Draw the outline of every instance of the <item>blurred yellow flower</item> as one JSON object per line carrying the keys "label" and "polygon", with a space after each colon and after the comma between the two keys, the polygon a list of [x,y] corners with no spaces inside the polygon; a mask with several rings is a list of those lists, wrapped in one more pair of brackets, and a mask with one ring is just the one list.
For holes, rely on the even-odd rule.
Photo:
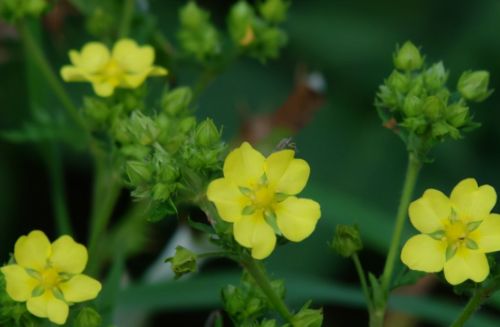
{"label": "blurred yellow flower", "polygon": [[266,158],[245,141],[240,147],[232,151],[226,158],[223,169],[224,177],[213,181],[208,185],[207,198],[214,203],[221,218],[226,221],[234,223],[233,228],[234,237],[238,243],[245,247],[250,248],[252,256],[257,259],[262,259],[270,255],[276,244],[276,233],[285,237],[291,241],[298,242],[303,240],[312,233],[321,214],[319,204],[313,200],[295,197],[305,186],[309,177],[310,169],[306,161],[299,159],[294,159],[294,151],[290,150],[277,151]]}
{"label": "blurred yellow flower", "polygon": [[439,272],[443,269],[446,280],[453,285],[459,284],[468,279],[478,282],[484,281],[489,273],[489,265],[485,253],[500,251],[500,214],[491,213],[497,199],[496,191],[490,185],[483,185],[479,187],[475,179],[470,178],[461,181],[453,190],[449,198],[438,190],[428,189],[422,197],[411,203],[409,210],[409,217],[414,227],[422,233],[412,237],[407,241],[402,250],[401,259],[410,269],[428,272]]}
{"label": "blurred yellow flower", "polygon": [[69,55],[72,65],[63,66],[61,70],[61,75],[64,80],[68,82],[78,82],[87,81],[91,83],[96,94],[103,97],[112,96],[116,87],[133,89],[141,85],[148,76],[162,76],[167,74],[167,70],[158,66],[153,66],[155,56],[154,49],[150,46],[139,46],[134,40],[128,39],[121,39],[115,43],[111,52],[104,44],[97,42],[90,42],[85,45],[80,52],[73,50],[69,51]]}
{"label": "blurred yellow flower", "polygon": [[77,243],[69,236],[63,235],[51,244],[43,232],[35,230],[31,232],[26,236],[20,236],[15,245],[14,255],[15,263],[4,266],[0,269],[5,276],[7,293],[13,300],[26,303],[28,311],[37,317],[46,318],[55,323],[60,325],[66,322],[70,305],[76,302],[82,302],[96,298],[101,289],[101,284],[96,280],[88,276],[81,274],[87,263],[88,254],[85,246]]}

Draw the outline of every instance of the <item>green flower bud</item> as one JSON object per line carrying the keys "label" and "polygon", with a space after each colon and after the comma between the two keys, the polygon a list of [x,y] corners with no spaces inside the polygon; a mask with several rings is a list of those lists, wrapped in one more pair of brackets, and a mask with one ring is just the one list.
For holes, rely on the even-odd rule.
{"label": "green flower bud", "polygon": [[47,6],[47,1],[43,0],[2,0],[0,3],[0,16],[7,20],[12,21],[20,19],[27,16],[38,17],[46,10]]}
{"label": "green flower bud", "polygon": [[389,77],[387,83],[392,89],[400,93],[407,93],[410,85],[410,81],[408,77],[404,74],[401,73],[396,70],[393,70],[393,71]]}
{"label": "green flower bud", "polygon": [[469,119],[469,107],[467,107],[464,103],[458,102],[451,105],[446,108],[446,118],[448,123],[454,127],[458,128],[466,124],[466,123]]}
{"label": "green flower bud", "polygon": [[280,29],[275,27],[267,27],[260,30],[257,30],[255,34],[256,42],[256,46],[250,52],[251,55],[256,58],[262,62],[265,62],[269,58],[274,58],[278,57],[280,49],[286,44],[288,39],[286,34]]}
{"label": "green flower bud", "polygon": [[345,257],[349,257],[355,253],[360,251],[363,247],[361,238],[359,230],[357,226],[343,225],[337,225],[336,228],[332,243],[331,244],[332,249],[342,256]]}
{"label": "green flower bud", "polygon": [[172,194],[176,187],[175,184],[168,183],[158,183],[153,186],[152,192],[152,196],[154,200],[160,201],[164,201],[170,198]]}
{"label": "green flower bud", "polygon": [[458,138],[457,137],[456,135],[458,131],[452,126],[448,124],[444,121],[438,121],[432,124],[432,126],[431,133],[432,137],[437,138],[443,137],[449,134],[454,138]]}
{"label": "green flower bud", "polygon": [[231,7],[228,17],[228,26],[229,32],[233,40],[236,44],[245,46],[252,42],[251,36],[253,33],[253,25],[255,17],[255,13],[253,8],[244,0],[240,0]]}
{"label": "green flower bud", "polygon": [[485,71],[465,71],[461,76],[458,82],[457,88],[460,93],[465,99],[477,102],[480,102],[486,99],[492,92],[492,90],[488,90],[489,78],[489,72]]}
{"label": "green flower bud", "polygon": [[401,126],[405,127],[414,132],[417,134],[421,134],[424,133],[428,125],[427,121],[421,116],[417,116],[415,117],[411,117],[405,118]]}
{"label": "green flower bud", "polygon": [[187,109],[192,100],[192,90],[188,87],[179,87],[163,95],[162,102],[161,100],[163,111],[170,115],[174,116],[178,114],[182,111]]}
{"label": "green flower bud", "polygon": [[438,89],[444,86],[448,77],[448,72],[446,71],[442,62],[438,62],[425,71],[424,76],[424,80],[426,85],[431,89]]}
{"label": "green flower bud", "polygon": [[186,133],[195,127],[196,123],[196,121],[195,117],[186,117],[179,122],[179,130],[184,133]]}
{"label": "green flower bud", "polygon": [[286,18],[287,11],[289,6],[290,6],[290,2],[285,0],[268,0],[259,4],[259,8],[258,6],[259,11],[263,18],[271,23],[278,23],[283,22]]}
{"label": "green flower bud", "polygon": [[278,327],[276,320],[266,320],[262,321],[259,325],[259,327]]}
{"label": "green flower bud", "polygon": [[159,178],[162,182],[171,183],[177,180],[180,175],[179,171],[180,170],[171,163],[167,163],[157,168],[160,172],[159,174]]}
{"label": "green flower bud", "polygon": [[292,326],[297,327],[321,327],[323,322],[323,314],[322,309],[312,309],[308,308],[311,302],[309,302],[296,314],[292,317]]}
{"label": "green flower bud", "polygon": [[195,134],[195,139],[197,144],[203,147],[209,147],[219,142],[220,140],[220,133],[214,123],[212,119],[208,118],[200,123],[197,127]]}
{"label": "green flower bud", "polygon": [[74,321],[74,327],[98,327],[102,326],[102,319],[99,313],[95,310],[89,307],[85,307],[80,310]]}
{"label": "green flower bud", "polygon": [[175,254],[173,257],[167,259],[166,262],[171,262],[171,267],[177,279],[183,275],[197,271],[197,255],[191,251],[181,246],[177,246]]}
{"label": "green flower bud", "polygon": [[377,92],[377,96],[383,106],[393,111],[397,108],[399,103],[397,94],[390,88],[385,85],[381,85],[378,94]]}
{"label": "green flower bud", "polygon": [[144,145],[149,145],[155,142],[160,133],[159,129],[156,126],[155,122],[150,117],[146,116],[141,112],[135,111],[131,115],[128,127],[129,132],[134,136],[139,144]]}
{"label": "green flower bud", "polygon": [[224,306],[225,310],[227,311],[229,315],[234,316],[246,309],[246,303],[245,298],[241,290],[233,285],[228,285],[223,287],[221,293],[222,299]]}
{"label": "green flower bud", "polygon": [[411,117],[419,115],[422,113],[422,100],[418,97],[413,95],[409,95],[405,98],[403,106],[403,111],[405,115]]}
{"label": "green flower bud", "polygon": [[130,181],[133,185],[137,185],[141,184],[150,180],[152,176],[152,172],[151,167],[147,164],[143,162],[139,161],[128,161],[126,164],[126,170],[128,177]]}
{"label": "green flower bud", "polygon": [[211,23],[209,19],[209,13],[197,6],[195,2],[190,2],[182,8],[180,12],[181,28],[178,34],[179,41],[184,51],[193,56],[200,61],[203,61],[208,58],[220,53],[221,49],[221,42],[216,28]]}
{"label": "green flower bud", "polygon": [[418,69],[422,67],[424,61],[422,57],[418,48],[410,41],[406,41],[401,48],[397,49],[394,55],[394,64],[397,69],[408,71],[412,71]]}
{"label": "green flower bud", "polygon": [[432,121],[436,121],[437,120],[441,117],[445,110],[445,104],[442,99],[437,96],[428,96],[424,101],[422,105],[422,110],[427,118]]}
{"label": "green flower bud", "polygon": [[417,96],[421,98],[425,97],[427,94],[426,90],[424,86],[424,79],[422,75],[419,75],[412,79],[412,80],[410,84],[410,88],[408,94],[408,95],[412,95]]}
{"label": "green flower bud", "polygon": [[105,8],[98,6],[87,16],[86,25],[85,23],[86,28],[91,35],[102,37],[103,36],[108,36],[112,34],[113,30],[116,26],[117,22],[116,16],[112,10],[106,10],[110,8]]}
{"label": "green flower bud", "polygon": [[84,97],[83,108],[86,118],[88,118],[92,124],[102,124],[107,120],[111,113],[111,109],[105,102],[100,99],[93,97]]}
{"label": "green flower bud", "polygon": [[189,1],[186,5],[181,8],[179,12],[179,16],[181,24],[186,27],[195,29],[198,28],[208,21],[209,15],[206,11],[201,9],[196,3],[195,1]]}

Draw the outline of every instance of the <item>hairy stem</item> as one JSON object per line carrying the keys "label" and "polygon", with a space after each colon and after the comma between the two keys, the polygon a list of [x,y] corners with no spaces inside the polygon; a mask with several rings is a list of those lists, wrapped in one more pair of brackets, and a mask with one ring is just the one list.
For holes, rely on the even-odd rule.
{"label": "hairy stem", "polygon": [[272,287],[268,277],[260,263],[252,258],[248,257],[241,262],[244,267],[264,293],[267,297],[276,311],[281,315],[284,320],[290,323],[292,322],[293,315],[292,314],[284,302],[275,292]]}

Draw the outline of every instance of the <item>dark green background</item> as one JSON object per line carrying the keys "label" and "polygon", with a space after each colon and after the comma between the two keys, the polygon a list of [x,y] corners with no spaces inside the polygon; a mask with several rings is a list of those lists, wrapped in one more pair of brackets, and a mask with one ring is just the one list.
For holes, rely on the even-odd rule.
{"label": "dark green background", "polygon": [[[371,270],[379,274],[383,263],[382,253],[387,246],[392,230],[391,220],[395,214],[406,163],[404,144],[389,131],[383,128],[373,106],[374,96],[378,86],[392,69],[392,54],[396,44],[409,40],[422,47],[427,64],[441,60],[450,71],[449,86],[453,89],[461,72],[468,69],[485,69],[491,71],[491,87],[499,90],[500,62],[500,2],[495,0],[473,1],[297,1],[293,3],[285,28],[289,35],[289,43],[278,60],[263,65],[250,59],[240,60],[209,86],[200,98],[197,115],[201,118],[209,116],[224,127],[224,137],[229,141],[237,134],[241,119],[238,109],[243,104],[255,113],[270,112],[282,104],[292,90],[298,66],[302,64],[323,74],[327,83],[326,103],[312,121],[295,139],[300,156],[310,163],[313,172],[305,194],[318,200],[322,204],[323,216],[314,235],[302,243],[277,250],[269,261],[270,270],[278,277],[286,276],[290,298],[295,306],[312,296],[316,305],[327,305],[327,325],[350,326],[356,320],[362,326],[364,317],[347,308],[361,306],[360,294],[347,287],[357,285],[350,262],[337,257],[326,246],[337,223],[358,223],[363,234],[366,250],[361,256]],[[43,228],[54,238],[48,178],[37,147],[29,144],[13,144],[0,140],[0,260],[6,260],[18,236],[36,228]],[[484,125],[461,140],[439,144],[432,153],[436,161],[425,166],[418,182],[415,197],[431,186],[448,193],[457,182],[466,177],[475,177],[478,181],[500,188],[500,128],[500,97],[496,91],[486,102],[473,106],[476,119]],[[20,43],[14,39],[3,39],[1,49],[9,53],[8,59],[0,62],[0,131],[19,128],[29,117],[26,81],[26,68]],[[65,147],[65,175],[71,214],[78,229],[77,238],[84,240],[91,185],[91,166],[86,154]],[[182,284],[165,284],[149,307],[172,312],[206,309],[218,306],[218,284],[235,277],[212,273],[213,280],[200,284],[208,287],[203,301],[196,301],[186,293],[186,288],[201,289],[186,282]],[[78,17],[67,22],[60,33],[51,35],[45,31],[43,35],[44,46],[55,68],[67,62],[67,48],[77,48],[92,38],[83,31],[83,20]],[[456,313],[449,303],[463,303],[464,299],[451,296],[449,288],[441,286],[434,292],[441,298],[445,297],[447,302],[432,306],[430,301],[396,300],[398,308],[424,315],[438,325],[445,325]],[[171,39],[175,40],[177,9],[181,1],[156,1],[151,2],[162,31]],[[199,1],[214,12],[214,18],[222,23],[231,1]],[[78,103],[82,94],[91,90],[88,85],[67,84]],[[57,111],[59,104],[47,89],[39,91],[45,94],[46,106]],[[124,294],[123,306],[133,306],[138,293]],[[178,76],[181,84],[192,80],[192,73],[183,75],[182,70]],[[164,300],[173,289],[177,301]]]}

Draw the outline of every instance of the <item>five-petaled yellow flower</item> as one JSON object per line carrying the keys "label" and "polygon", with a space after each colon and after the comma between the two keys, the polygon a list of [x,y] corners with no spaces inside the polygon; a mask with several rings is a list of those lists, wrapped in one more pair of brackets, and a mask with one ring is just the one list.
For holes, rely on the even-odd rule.
{"label": "five-petaled yellow flower", "polygon": [[90,42],[85,45],[80,52],[73,50],[69,51],[69,55],[72,65],[63,66],[61,70],[61,75],[64,80],[76,82],[87,81],[91,83],[96,94],[100,96],[105,97],[112,95],[116,87],[134,89],[142,84],[148,76],[162,76],[167,74],[166,69],[158,66],[153,66],[155,56],[154,49],[150,46],[139,46],[134,40],[128,39],[121,39],[115,43],[111,52],[104,44],[97,42]]}
{"label": "five-petaled yellow flower", "polygon": [[303,190],[306,184],[310,173],[309,165],[303,160],[294,158],[294,150],[282,150],[274,153],[266,158],[252,147],[249,143],[245,142],[238,148],[232,151],[226,158],[223,169],[224,177],[213,181],[208,185],[207,198],[214,203],[221,218],[226,221],[234,223],[233,228],[234,237],[238,243],[245,247],[250,248],[252,256],[257,259],[262,259],[270,255],[276,244],[276,233],[281,234],[289,240],[296,242],[302,241],[312,233],[321,214],[319,204],[315,201],[294,196]]}
{"label": "five-petaled yellow flower", "polygon": [[5,276],[7,293],[13,300],[26,303],[28,311],[34,315],[42,318],[46,318],[57,324],[64,324],[68,318],[69,305],[78,302],[82,302],[96,298],[101,289],[101,284],[96,280],[88,276],[81,274],[87,263],[88,254],[84,246],[75,242],[70,236],[63,235],[51,244],[43,232],[35,230],[26,236],[22,236],[16,241],[14,253],[15,264],[8,264],[0,269]]}
{"label": "five-petaled yellow flower", "polygon": [[468,279],[478,282],[484,281],[489,273],[489,265],[485,253],[500,251],[500,214],[490,213],[496,203],[497,197],[495,190],[490,185],[483,185],[479,187],[475,179],[470,178],[462,181],[454,188],[449,198],[440,191],[432,189],[426,190],[422,197],[412,203],[409,208],[409,217],[414,227],[422,233],[410,238],[404,246],[401,255],[401,259],[410,269],[428,272],[439,272],[444,269],[444,275],[449,284],[456,285]]}

